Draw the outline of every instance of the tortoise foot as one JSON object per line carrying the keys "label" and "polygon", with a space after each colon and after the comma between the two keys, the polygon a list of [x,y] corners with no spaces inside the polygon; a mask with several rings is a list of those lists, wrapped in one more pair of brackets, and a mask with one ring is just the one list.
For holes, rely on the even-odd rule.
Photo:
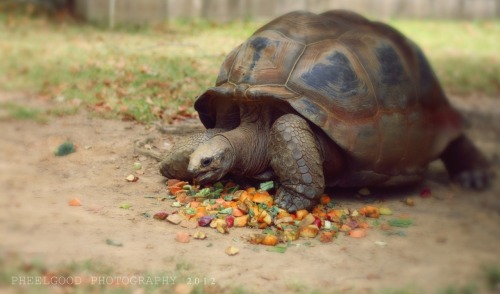
{"label": "tortoise foot", "polygon": [[308,209],[314,206],[317,202],[312,199],[309,199],[303,195],[296,192],[287,190],[283,187],[280,187],[277,192],[275,201],[279,207],[288,211],[289,212],[295,212],[302,209]]}
{"label": "tortoise foot", "polygon": [[491,172],[490,165],[486,158],[472,142],[464,135],[451,142],[441,157],[447,169],[451,179],[465,188],[480,189],[488,187],[493,177],[493,173]]}
{"label": "tortoise foot", "polygon": [[455,182],[461,185],[462,187],[470,189],[478,189],[478,190],[486,188],[490,185],[491,180],[493,176],[491,172],[487,169],[473,169],[471,170],[466,170],[459,173],[453,176],[452,179]]}

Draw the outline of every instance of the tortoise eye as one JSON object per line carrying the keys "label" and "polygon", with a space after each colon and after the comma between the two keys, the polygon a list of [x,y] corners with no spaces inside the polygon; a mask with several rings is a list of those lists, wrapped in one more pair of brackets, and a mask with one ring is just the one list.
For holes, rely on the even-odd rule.
{"label": "tortoise eye", "polygon": [[204,158],[206,159],[202,159],[201,163],[202,167],[206,167],[210,165],[212,163],[212,159],[210,158]]}

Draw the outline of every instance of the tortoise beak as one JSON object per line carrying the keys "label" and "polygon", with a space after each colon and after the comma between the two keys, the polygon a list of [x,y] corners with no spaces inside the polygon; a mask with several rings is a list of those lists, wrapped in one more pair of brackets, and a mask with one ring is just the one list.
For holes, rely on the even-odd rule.
{"label": "tortoise beak", "polygon": [[222,174],[220,169],[215,169],[211,170],[207,170],[196,173],[193,178],[195,182],[201,185],[212,182],[218,181],[222,176],[221,177]]}

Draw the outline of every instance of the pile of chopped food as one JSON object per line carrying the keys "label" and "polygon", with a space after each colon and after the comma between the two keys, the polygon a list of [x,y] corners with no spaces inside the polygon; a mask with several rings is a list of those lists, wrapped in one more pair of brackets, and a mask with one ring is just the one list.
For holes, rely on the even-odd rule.
{"label": "pile of chopped food", "polygon": [[[249,227],[259,229],[258,233],[252,234],[248,237],[248,241],[253,244],[260,244],[272,246],[297,240],[301,237],[306,238],[318,238],[320,242],[331,242],[337,233],[343,233],[354,238],[361,238],[366,236],[366,232],[372,225],[367,222],[367,218],[377,218],[381,215],[389,215],[393,212],[387,207],[364,206],[358,210],[352,209],[339,208],[327,194],[321,196],[319,202],[311,211],[301,210],[291,213],[278,207],[274,202],[274,198],[268,191],[274,189],[273,181],[261,183],[259,188],[251,187],[243,189],[233,182],[229,181],[224,184],[220,182],[202,187],[196,186],[183,181],[171,179],[167,181],[167,187],[173,201],[172,206],[179,209],[173,213],[159,212],[154,215],[155,219],[166,220],[175,224],[180,224],[185,228],[209,227],[213,228],[220,233],[225,234],[235,227]],[[394,219],[379,226],[388,230],[390,226],[397,226],[402,227],[411,225],[411,219]],[[197,232],[193,237],[202,240],[205,236],[203,232]],[[362,189],[360,194],[369,193],[367,189]],[[183,243],[183,237],[178,235],[178,241]]]}

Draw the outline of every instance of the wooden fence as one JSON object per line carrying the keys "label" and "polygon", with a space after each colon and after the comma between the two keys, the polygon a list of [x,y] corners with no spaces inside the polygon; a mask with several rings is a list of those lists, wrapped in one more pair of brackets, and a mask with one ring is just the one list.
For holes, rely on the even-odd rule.
{"label": "wooden fence", "polygon": [[76,10],[79,15],[90,21],[99,22],[108,22],[111,26],[117,23],[139,24],[148,23],[157,23],[172,19],[204,18],[212,21],[223,22],[240,19],[268,20],[284,13],[294,10],[307,10],[315,12],[320,12],[332,9],[350,9],[376,19],[399,18],[469,19],[491,19],[500,17],[500,0],[76,0]]}

